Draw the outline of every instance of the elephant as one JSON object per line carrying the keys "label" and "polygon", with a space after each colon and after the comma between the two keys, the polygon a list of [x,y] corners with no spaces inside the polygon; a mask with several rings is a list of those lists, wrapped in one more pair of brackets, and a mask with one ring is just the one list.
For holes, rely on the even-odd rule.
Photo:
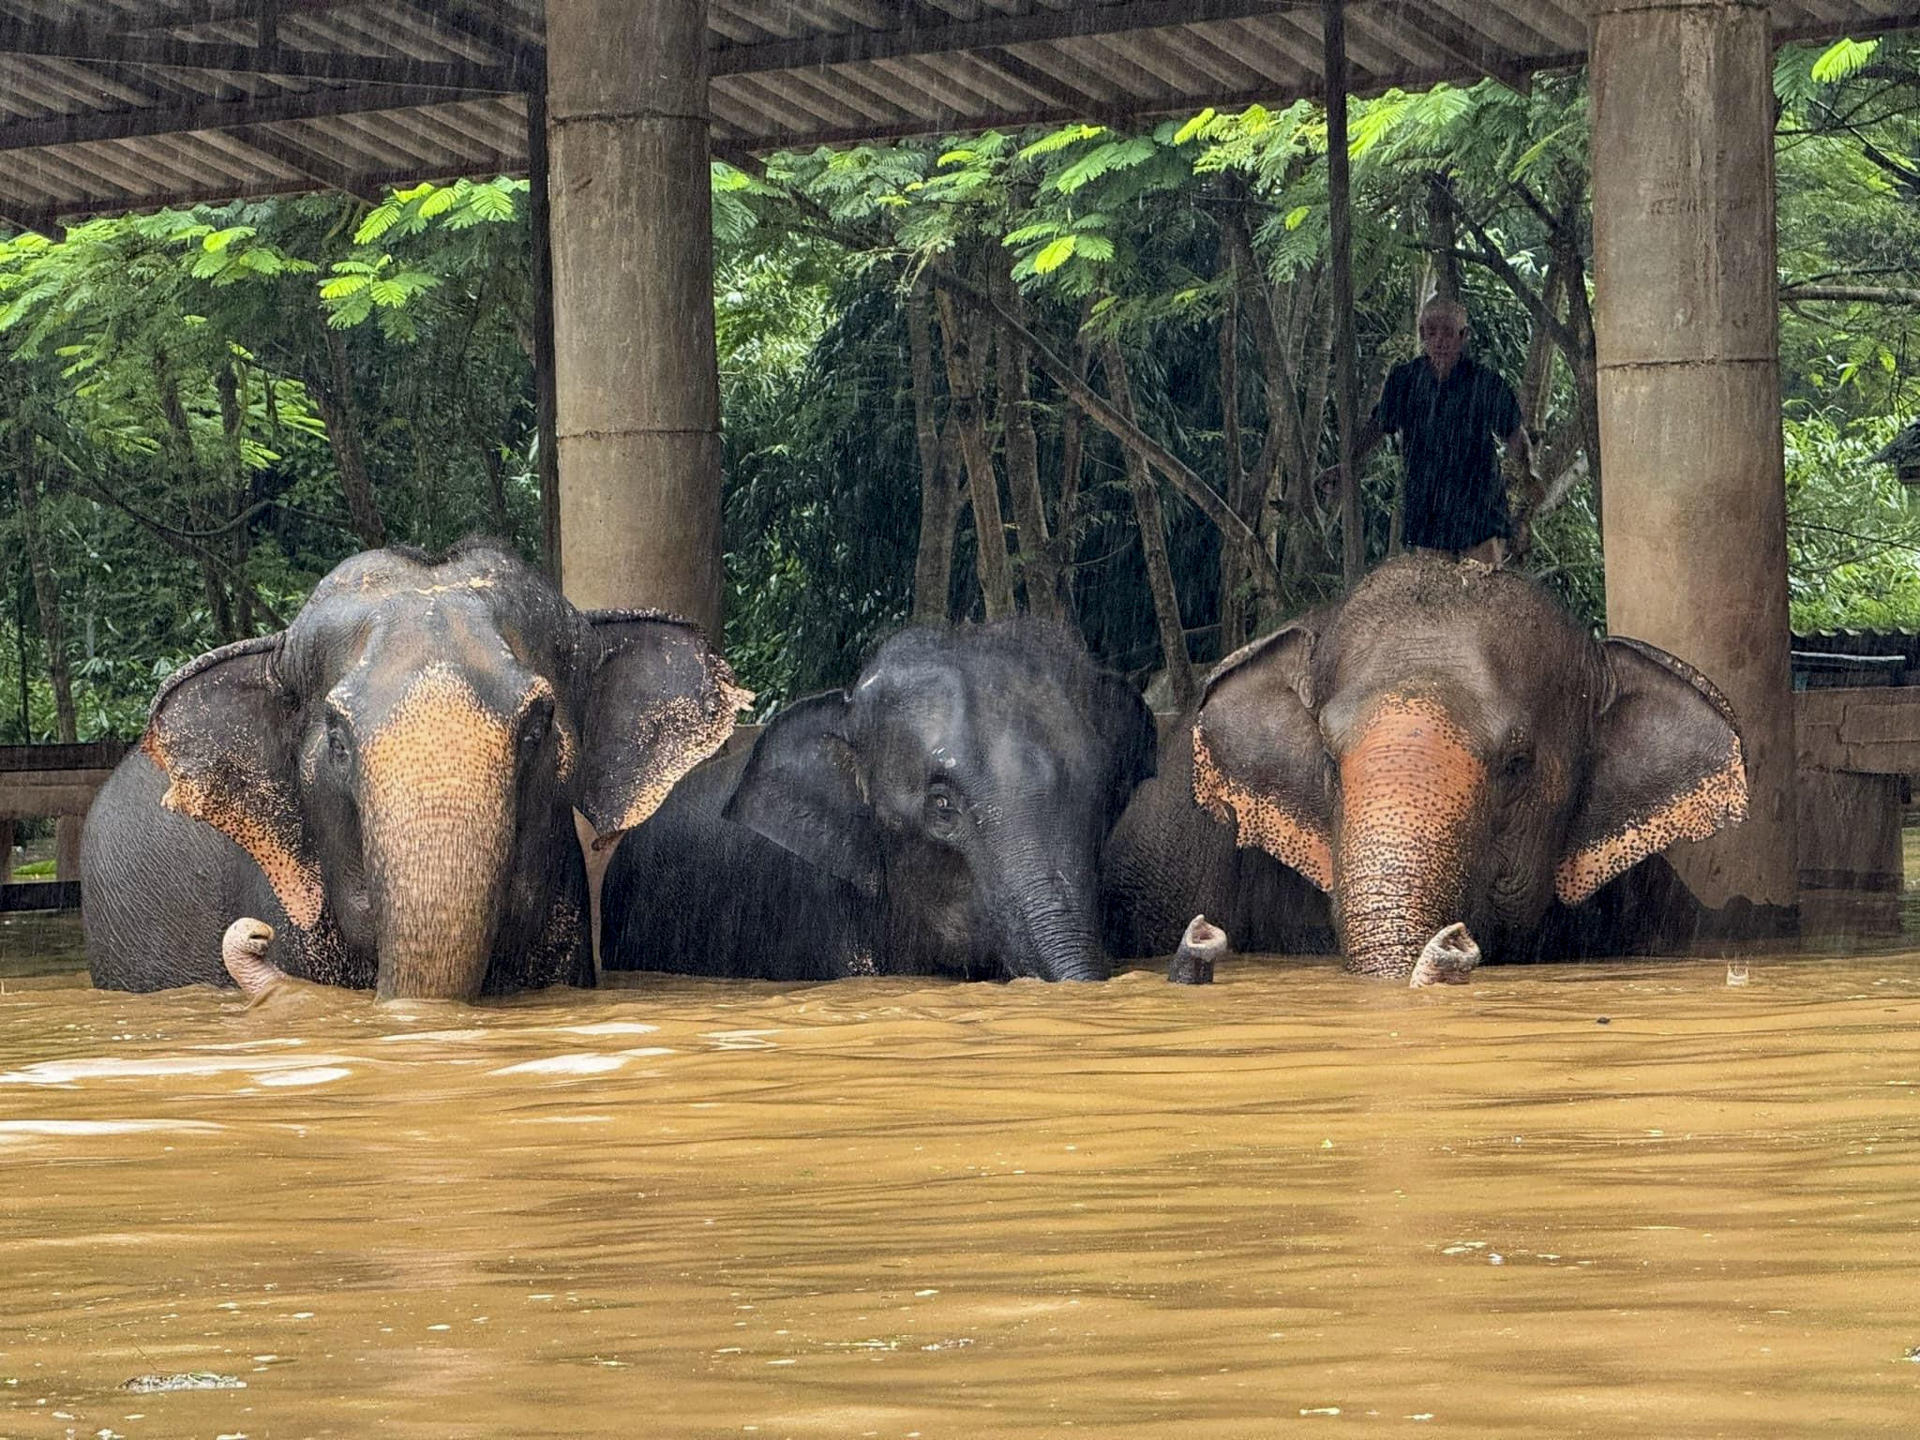
{"label": "elephant", "polygon": [[1136,785],[1153,773],[1157,748],[1151,713],[1132,684],[1095,666],[1078,639],[1059,627],[1023,619],[974,626],[905,629],[881,643],[852,686],[791,703],[768,724],[751,749],[707,762],[671,795],[652,819],[625,837],[608,870],[603,897],[603,966],[740,978],[823,980],[875,973],[1094,981],[1111,974],[1098,934],[1097,879],[1102,847]]}
{"label": "elephant", "polygon": [[1623,873],[1679,839],[1701,839],[1745,817],[1748,782],[1735,712],[1708,678],[1666,652],[1634,639],[1594,639],[1543,587],[1512,570],[1424,555],[1392,559],[1363,579],[1344,601],[1309,613],[1226,657],[1208,677],[1198,706],[1163,743],[1163,773],[1140,792],[1114,834],[1103,884],[1112,947],[1120,954],[1167,954],[1187,916],[1203,910],[1226,929],[1236,950],[1322,950],[1335,940],[1351,972],[1405,980],[1431,940],[1452,975],[1477,952],[1489,960],[1532,959],[1640,944],[1694,903],[1663,860],[1640,868],[1646,883],[1631,892]]}
{"label": "elephant", "polygon": [[585,867],[573,816],[576,808],[604,838],[641,823],[685,772],[724,744],[748,695],[694,625],[654,611],[577,612],[543,576],[494,544],[471,540],[440,559],[400,546],[349,557],[323,578],[286,630],[212,650],[173,673],[155,697],[142,743],[120,763],[95,800],[84,833],[81,862],[85,942],[96,987],[142,991],[192,983],[231,984],[221,959],[221,932],[235,916],[256,917],[277,936],[278,968],[293,978],[405,997],[464,999],[559,983],[594,984]]}

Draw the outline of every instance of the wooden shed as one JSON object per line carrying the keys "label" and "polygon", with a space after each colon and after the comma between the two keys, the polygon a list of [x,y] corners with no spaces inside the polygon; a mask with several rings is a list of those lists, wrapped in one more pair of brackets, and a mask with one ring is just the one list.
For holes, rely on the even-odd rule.
{"label": "wooden shed", "polygon": [[1663,645],[1715,676],[1742,714],[1754,800],[1747,824],[1678,858],[1700,898],[1790,914],[1796,901],[1795,816],[1773,230],[1773,49],[1786,39],[1865,34],[1920,23],[1918,0],[633,0],[0,0],[0,219],[42,230],[84,213],[329,187],[367,196],[392,180],[523,170],[535,179],[536,276],[552,296],[538,360],[556,439],[555,525],[565,590],[582,605],[661,604],[720,624],[720,447],[712,321],[708,160],[775,148],[1077,119],[1111,121],[1324,93],[1333,99],[1336,258],[1343,242],[1344,94],[1491,76],[1521,88],[1538,69],[1588,63],[1591,81],[1597,338],[1610,628]]}

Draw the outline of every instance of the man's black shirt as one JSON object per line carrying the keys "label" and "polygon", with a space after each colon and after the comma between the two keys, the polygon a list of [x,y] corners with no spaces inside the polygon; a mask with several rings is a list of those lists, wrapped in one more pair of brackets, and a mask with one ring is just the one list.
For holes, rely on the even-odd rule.
{"label": "man's black shirt", "polygon": [[1461,355],[1444,383],[1438,380],[1424,355],[1391,369],[1373,417],[1383,433],[1399,433],[1406,463],[1404,543],[1442,550],[1464,550],[1511,531],[1506,496],[1493,441],[1513,435],[1523,420],[1511,387],[1496,373]]}

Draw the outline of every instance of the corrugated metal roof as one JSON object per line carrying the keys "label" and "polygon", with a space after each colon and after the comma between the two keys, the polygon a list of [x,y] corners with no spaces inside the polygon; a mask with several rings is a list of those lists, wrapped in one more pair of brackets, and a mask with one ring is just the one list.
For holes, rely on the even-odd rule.
{"label": "corrugated metal roof", "polygon": [[[391,181],[525,170],[525,90],[544,76],[544,0],[0,0],[0,219],[44,228],[56,217],[188,201],[327,188],[370,194]],[[1319,0],[709,0],[712,136],[721,153],[1086,118],[1113,119],[1291,98],[1318,91],[1321,47]],[[1531,72],[1580,62],[1587,44],[1586,0],[1349,0],[1346,32],[1355,91],[1493,76],[1521,86]],[[1776,0],[1770,9],[1778,38],[1868,33],[1920,22],[1920,0]]]}

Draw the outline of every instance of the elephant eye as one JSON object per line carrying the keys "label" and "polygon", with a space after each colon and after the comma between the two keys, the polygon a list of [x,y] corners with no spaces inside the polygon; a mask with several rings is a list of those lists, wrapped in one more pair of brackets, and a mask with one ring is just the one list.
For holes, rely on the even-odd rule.
{"label": "elephant eye", "polygon": [[924,821],[929,831],[938,837],[948,837],[957,832],[962,813],[962,808],[958,798],[949,788],[942,784],[934,786],[929,792],[923,806]]}
{"label": "elephant eye", "polygon": [[551,711],[546,706],[535,709],[524,722],[521,738],[521,744],[528,749],[536,748],[545,738],[551,723]]}
{"label": "elephant eye", "polygon": [[350,749],[344,724],[338,715],[330,714],[327,720],[327,744],[330,757],[336,761],[344,761],[347,757]]}
{"label": "elephant eye", "polygon": [[1501,767],[1502,778],[1510,784],[1518,784],[1524,782],[1532,774],[1534,763],[1533,754],[1525,749],[1510,753]]}

